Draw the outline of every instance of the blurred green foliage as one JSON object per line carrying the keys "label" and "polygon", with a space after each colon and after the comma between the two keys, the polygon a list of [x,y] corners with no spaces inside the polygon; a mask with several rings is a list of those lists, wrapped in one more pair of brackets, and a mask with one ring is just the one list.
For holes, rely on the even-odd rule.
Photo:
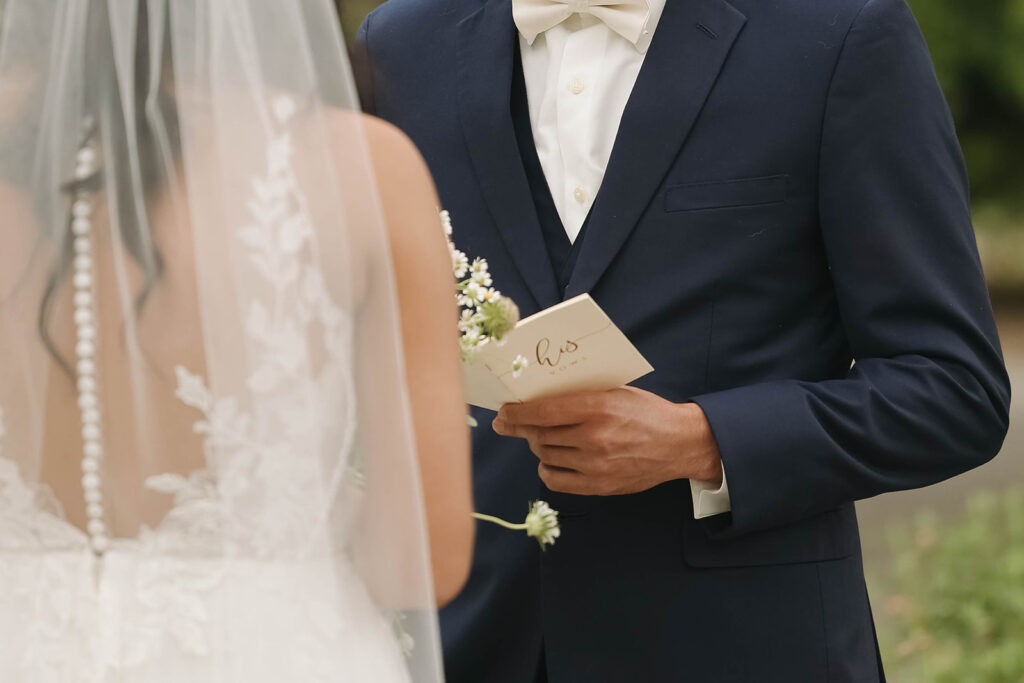
{"label": "blurred green foliage", "polygon": [[[980,2],[966,2],[962,0],[909,0],[931,49],[939,77],[952,108],[971,175],[973,195],[978,205],[994,202],[1016,209],[1024,206],[1024,28],[1024,0],[984,0]],[[1019,222],[997,222],[990,227],[997,230],[1001,225],[1019,227]]]}
{"label": "blurred green foliage", "polygon": [[901,683],[1024,683],[1024,489],[1010,489],[1002,493],[979,492],[969,499],[966,515],[959,521],[941,520],[934,514],[923,514],[911,522],[899,523],[889,530],[893,559],[887,575],[882,575],[874,587],[875,604],[882,607],[883,614],[878,615],[879,636],[889,679]]}

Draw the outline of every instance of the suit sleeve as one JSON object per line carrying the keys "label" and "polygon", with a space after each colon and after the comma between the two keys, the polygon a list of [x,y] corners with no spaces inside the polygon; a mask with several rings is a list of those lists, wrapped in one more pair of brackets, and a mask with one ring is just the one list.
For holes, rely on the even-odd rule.
{"label": "suit sleeve", "polygon": [[372,12],[363,21],[358,30],[356,40],[352,48],[352,66],[362,109],[367,114],[376,115],[375,95],[373,77],[373,68],[370,57],[369,42],[369,27],[372,16]]}
{"label": "suit sleeve", "polygon": [[868,0],[849,31],[830,86],[820,149],[819,207],[822,237],[844,328],[855,363],[845,378],[819,382],[781,381],[748,386],[697,397],[717,438],[729,484],[732,512],[704,528],[714,535],[727,537],[790,523],[878,493],[926,486],[985,463],[999,451],[1008,426],[1009,387],[971,223],[966,176],[951,116],[938,84],[924,39],[904,0]]}

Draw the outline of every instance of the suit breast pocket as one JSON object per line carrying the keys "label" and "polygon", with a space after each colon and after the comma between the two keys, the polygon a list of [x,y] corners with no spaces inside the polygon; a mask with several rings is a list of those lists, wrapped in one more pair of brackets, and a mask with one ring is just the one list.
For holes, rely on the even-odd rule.
{"label": "suit breast pocket", "polygon": [[777,175],[776,176],[695,183],[671,186],[665,192],[665,212],[702,211],[765,205],[785,202],[787,194],[788,175]]}

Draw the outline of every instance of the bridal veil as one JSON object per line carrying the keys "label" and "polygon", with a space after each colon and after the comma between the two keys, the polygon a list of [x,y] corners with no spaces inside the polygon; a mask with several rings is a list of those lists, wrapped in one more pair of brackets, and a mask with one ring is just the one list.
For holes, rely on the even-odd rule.
{"label": "bridal veil", "polygon": [[[212,660],[219,682],[243,681],[244,660],[317,658],[305,645],[319,628],[323,647],[365,628],[388,629],[411,680],[430,683],[441,678],[427,539],[404,376],[392,267],[356,94],[334,7],[327,0],[6,0],[0,28],[0,587],[7,599],[54,567],[17,578],[19,557],[87,555],[90,577],[65,583],[32,613],[74,612],[77,629],[102,631],[99,656],[129,672],[135,651],[158,629],[185,652]],[[194,584],[230,576],[220,590],[232,599],[205,600],[184,590],[138,599],[157,614],[134,624],[98,613],[118,609],[93,590],[118,555],[153,559],[121,578],[117,590],[127,592],[187,576]],[[302,603],[287,644],[274,624],[272,601]],[[29,656],[0,648],[1,669]],[[67,607],[86,599],[97,606],[94,616]]]}

